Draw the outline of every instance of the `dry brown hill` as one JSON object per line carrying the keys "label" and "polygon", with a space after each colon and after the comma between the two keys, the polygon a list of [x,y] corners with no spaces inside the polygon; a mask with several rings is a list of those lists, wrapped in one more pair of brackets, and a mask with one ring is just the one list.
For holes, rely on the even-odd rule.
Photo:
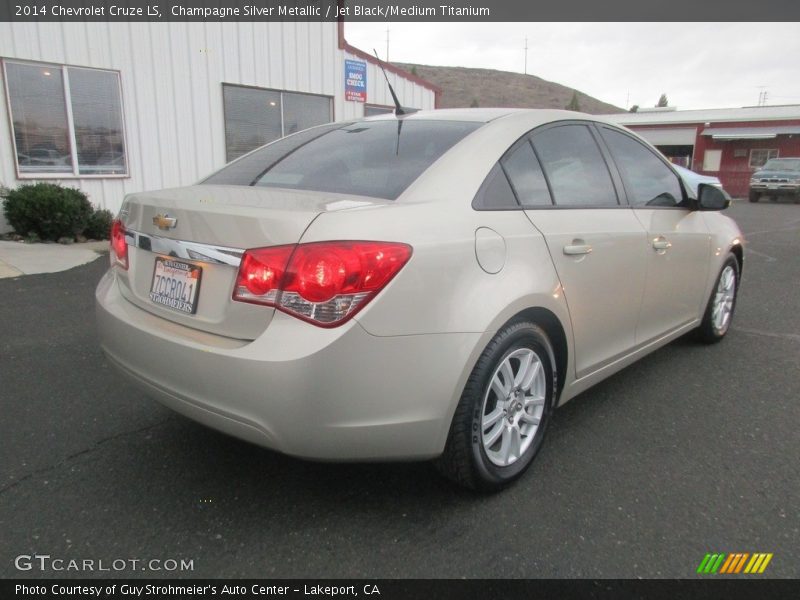
{"label": "dry brown hill", "polygon": [[416,64],[396,63],[399,67],[409,71],[413,71],[420,77],[444,89],[440,99],[440,108],[452,108],[476,106],[487,107],[540,108],[554,108],[563,109],[570,103],[574,91],[576,91],[581,111],[592,114],[605,114],[625,112],[623,109],[601,101],[571,88],[530,75],[488,69],[434,66]]}

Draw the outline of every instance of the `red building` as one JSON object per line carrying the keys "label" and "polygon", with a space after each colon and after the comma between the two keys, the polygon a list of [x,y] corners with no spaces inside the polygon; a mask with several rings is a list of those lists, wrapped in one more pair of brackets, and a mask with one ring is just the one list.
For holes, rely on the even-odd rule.
{"label": "red building", "polygon": [[732,196],[747,197],[750,175],[772,157],[800,157],[800,105],[782,106],[772,106],[679,111],[673,108],[657,109],[642,109],[638,112],[608,115],[611,119],[635,131],[658,148],[672,161],[700,173],[717,176]]}

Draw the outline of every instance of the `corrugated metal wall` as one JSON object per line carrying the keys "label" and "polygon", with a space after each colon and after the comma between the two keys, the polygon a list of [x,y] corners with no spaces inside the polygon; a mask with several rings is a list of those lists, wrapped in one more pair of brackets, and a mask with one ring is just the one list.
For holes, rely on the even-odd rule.
{"label": "corrugated metal wall", "polygon": [[[344,101],[344,58],[354,58],[338,48],[337,23],[18,23],[0,22],[0,57],[115,70],[120,71],[130,177],[119,179],[60,179],[61,183],[83,189],[94,203],[117,212],[126,193],[190,184],[225,163],[225,151],[222,82],[333,96],[335,120],[363,116],[363,104]],[[0,182],[9,187],[18,186],[6,97],[0,93]],[[434,109],[434,92],[390,73],[388,74],[403,104],[424,109]],[[375,65],[368,63],[368,103],[392,104],[381,73]]]}

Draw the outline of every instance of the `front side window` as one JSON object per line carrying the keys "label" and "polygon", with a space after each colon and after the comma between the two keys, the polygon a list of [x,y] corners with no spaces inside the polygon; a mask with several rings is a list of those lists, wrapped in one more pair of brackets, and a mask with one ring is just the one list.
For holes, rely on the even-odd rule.
{"label": "front side window", "polygon": [[227,84],[223,84],[223,96],[227,160],[231,161],[265,144],[305,129],[332,121],[331,99],[326,96],[272,90]]}
{"label": "front side window", "polygon": [[17,165],[20,174],[73,176],[92,175],[126,175],[128,171],[124,133],[121,96],[118,72],[104,70],[4,61],[5,78],[10,107]]}
{"label": "front side window", "polygon": [[617,206],[618,202],[615,189],[605,161],[595,140],[588,128],[583,125],[571,124],[553,127],[537,133],[532,137],[532,142],[550,184],[555,205],[565,207],[592,207]]}
{"label": "front side window", "polygon": [[628,194],[629,203],[635,206],[652,206],[673,207],[679,205],[683,200],[683,192],[677,175],[649,149],[631,137],[620,132],[603,127],[602,134],[616,163],[622,172]]}
{"label": "front side window", "polygon": [[340,193],[390,199],[395,199],[446,151],[482,124],[471,122],[409,120],[370,121],[318,127],[270,144],[225,167],[205,180],[204,184],[248,185]]}

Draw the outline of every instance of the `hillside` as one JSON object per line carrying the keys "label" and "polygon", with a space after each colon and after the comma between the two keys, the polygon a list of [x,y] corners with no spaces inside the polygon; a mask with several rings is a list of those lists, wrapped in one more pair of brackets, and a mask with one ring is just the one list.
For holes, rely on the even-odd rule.
{"label": "hillside", "polygon": [[[470,107],[476,100],[479,107],[550,108],[562,109],[569,105],[574,89],[530,75],[487,69],[435,66],[401,63],[394,63],[399,67],[409,71],[415,70],[416,74],[443,89],[440,101],[440,108]],[[593,114],[618,113],[624,110],[577,91],[578,100],[581,111]]]}

